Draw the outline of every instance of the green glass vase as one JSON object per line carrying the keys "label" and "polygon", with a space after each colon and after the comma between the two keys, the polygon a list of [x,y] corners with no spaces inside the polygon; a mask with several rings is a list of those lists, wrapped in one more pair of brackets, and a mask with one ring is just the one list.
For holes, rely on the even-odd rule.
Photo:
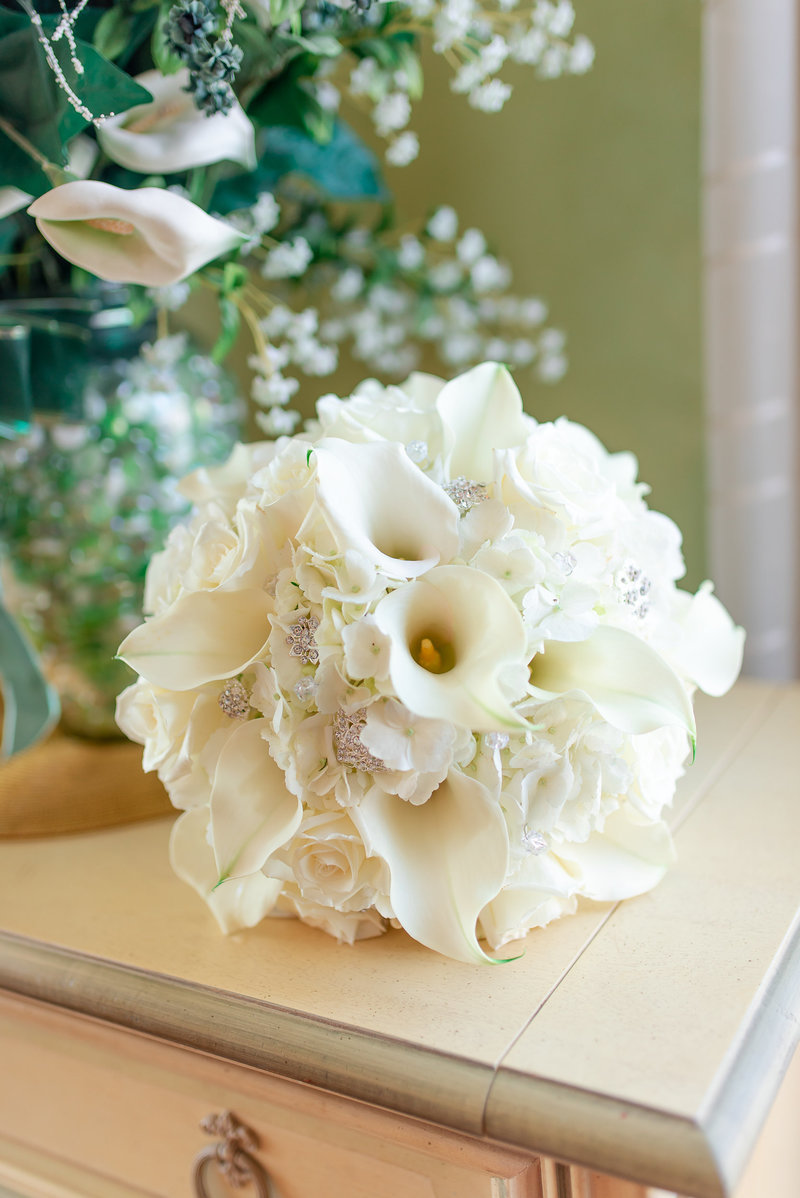
{"label": "green glass vase", "polygon": [[136,328],[123,292],[109,290],[100,299],[41,301],[14,314],[24,335],[0,337],[0,353],[8,346],[5,377],[16,382],[6,392],[0,415],[0,557],[5,605],[36,646],[44,675],[60,697],[62,725],[70,732],[99,738],[119,735],[114,720],[115,697],[134,678],[130,670],[114,657],[121,640],[141,621],[145,571],[150,559],[188,507],[177,487],[178,480],[196,466],[223,461],[240,435],[245,411],[230,379],[182,335],[155,340],[152,328]]}

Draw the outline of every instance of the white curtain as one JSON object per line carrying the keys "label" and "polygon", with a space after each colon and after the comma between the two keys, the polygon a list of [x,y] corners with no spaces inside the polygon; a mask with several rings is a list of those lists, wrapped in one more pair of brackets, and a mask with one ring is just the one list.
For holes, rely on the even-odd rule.
{"label": "white curtain", "polygon": [[798,452],[798,345],[800,341],[798,298],[798,0],[706,0],[704,19],[704,114],[707,435],[708,455],[710,572],[718,593],[748,633],[745,670],[752,675],[780,679],[800,674],[800,456]]}

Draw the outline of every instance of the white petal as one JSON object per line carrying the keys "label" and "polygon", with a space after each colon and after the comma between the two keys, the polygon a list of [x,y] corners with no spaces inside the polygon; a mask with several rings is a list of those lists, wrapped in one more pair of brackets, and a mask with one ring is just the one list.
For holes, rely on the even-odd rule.
{"label": "white petal", "polygon": [[561,845],[553,851],[559,860],[566,863],[576,877],[579,893],[585,897],[599,901],[617,901],[647,892],[659,882],[675,858],[675,850],[669,830],[663,821],[647,825],[634,824],[623,811],[617,811],[607,820],[603,832],[594,834],[585,843]]}
{"label": "white petal", "polygon": [[301,801],[287,790],[284,774],[271,758],[265,736],[270,723],[263,718],[243,723],[226,742],[221,752],[215,773],[210,803],[212,842],[219,879],[244,877],[260,870],[270,855],[285,844],[300,824],[302,809]]}
{"label": "white petal", "polygon": [[461,476],[480,482],[490,482],[494,476],[493,450],[513,447],[523,444],[535,423],[524,414],[520,394],[508,370],[498,363],[486,362],[447,383],[437,398],[436,405],[445,428],[446,440],[446,462],[450,479]]}
{"label": "white petal", "polygon": [[2,219],[30,203],[33,197],[29,194],[13,186],[0,187],[0,219]]}
{"label": "white petal", "polygon": [[[160,286],[176,282],[195,272],[199,267],[242,244],[244,237],[229,225],[212,217],[184,197],[160,188],[123,189],[98,181],[88,180],[65,183],[38,197],[28,209],[43,236],[63,257],[105,280]],[[133,232],[118,232],[96,227],[89,221],[123,221],[121,228],[133,225]]]}
{"label": "white petal", "polygon": [[250,170],[255,169],[256,161],[254,128],[239,104],[235,103],[228,112],[207,116],[198,109],[191,94],[186,89],[189,79],[189,69],[184,69],[168,77],[154,69],[137,76],[136,80],[152,94],[153,100],[106,119],[97,127],[97,138],[104,152],[115,162],[129,169],[145,174],[172,173],[227,160],[240,163]]}
{"label": "white petal", "polygon": [[535,695],[545,701],[568,693],[588,699],[607,722],[626,732],[640,733],[669,725],[683,726],[693,738],[695,733],[694,715],[686,688],[677,675],[652,648],[633,634],[617,628],[602,626],[585,640],[573,643],[548,641],[543,652],[535,656],[531,664],[531,678]]}
{"label": "white petal", "polygon": [[693,597],[678,591],[675,598],[679,610],[678,619],[682,633],[682,638],[671,654],[681,671],[706,693],[716,697],[725,694],[734,683],[741,669],[745,635],[744,630],[735,625],[726,609],[713,593],[712,584],[705,581]]}
{"label": "white petal", "polygon": [[355,549],[391,578],[411,578],[454,556],[459,543],[457,510],[441,488],[427,478],[408,458],[402,446],[389,442],[351,443],[331,438],[320,442],[315,451],[317,470],[317,501],[341,550]]}
{"label": "white petal", "polygon": [[186,593],[169,608],[132,631],[119,648],[119,657],[150,682],[168,690],[185,691],[213,680],[233,677],[254,661],[265,651],[270,631],[269,616],[275,607],[272,599],[260,590],[217,591]]}
{"label": "white petal", "polygon": [[454,959],[471,963],[491,961],[477,943],[475,928],[479,912],[499,892],[506,874],[508,859],[507,831],[501,811],[482,784],[453,770],[425,804],[415,806],[373,787],[353,814],[370,853],[384,858],[390,870],[390,903],[403,928],[419,942]]}
{"label": "white petal", "polygon": [[207,840],[209,813],[207,806],[185,812],[173,825],[170,841],[170,862],[177,876],[192,886],[205,900],[223,932],[230,933],[256,925],[272,910],[280,892],[281,883],[258,872],[246,878],[233,879],[217,886],[218,874],[213,852]]}
{"label": "white petal", "polygon": [[[376,623],[391,638],[390,677],[397,696],[409,709],[419,715],[446,720],[478,731],[526,727],[524,719],[513,710],[500,685],[500,677],[505,667],[525,662],[526,646],[525,630],[519,612],[500,584],[482,572],[466,566],[442,566],[428,572],[423,578],[398,588],[381,600],[375,611]],[[422,637],[452,645],[455,663],[446,673],[433,673],[419,665],[412,654]]]}

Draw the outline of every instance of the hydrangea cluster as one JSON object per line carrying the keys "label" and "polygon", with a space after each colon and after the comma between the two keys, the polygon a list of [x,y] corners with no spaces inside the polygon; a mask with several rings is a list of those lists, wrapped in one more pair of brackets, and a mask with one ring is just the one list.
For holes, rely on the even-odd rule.
{"label": "hydrangea cluster", "polygon": [[118,700],[118,723],[144,750],[144,767],[158,772],[181,815],[174,826],[170,852],[176,872],[198,890],[225,931],[254,925],[269,913],[291,914],[348,942],[400,925],[420,943],[458,960],[484,962],[498,949],[575,908],[578,897],[617,901],[655,886],[673,856],[664,814],[694,735],[692,690],[723,694],[739,672],[743,636],[705,583],[694,596],[675,587],[683,570],[679,532],[668,518],[647,509],[631,454],[609,454],[587,430],[565,419],[542,425],[524,413],[519,393],[505,367],[486,362],[450,382],[415,374],[400,388],[371,385],[347,399],[322,398],[313,424],[298,436],[237,448],[225,466],[191,474],[182,486],[196,510],[150,564],[146,601],[152,616],[126,638],[119,653],[141,676]]}

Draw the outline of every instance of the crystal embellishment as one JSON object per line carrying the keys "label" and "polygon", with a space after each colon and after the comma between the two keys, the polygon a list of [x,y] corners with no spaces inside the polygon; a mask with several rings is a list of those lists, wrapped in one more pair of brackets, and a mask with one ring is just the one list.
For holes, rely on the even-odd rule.
{"label": "crystal embellishment", "polygon": [[315,640],[315,633],[319,626],[319,621],[315,616],[302,617],[302,618],[290,627],[290,633],[286,638],[286,642],[290,647],[290,656],[299,658],[305,663],[317,664],[319,660],[319,655]]}
{"label": "crystal embellishment", "polygon": [[229,718],[242,720],[248,717],[250,710],[250,702],[248,692],[241,682],[235,679],[228,682],[220,693],[218,700],[219,707]]}
{"label": "crystal embellishment", "polygon": [[408,457],[413,463],[420,465],[427,460],[429,451],[427,443],[423,440],[412,440],[405,446],[405,450]]}
{"label": "crystal embellishment", "polygon": [[370,753],[360,738],[360,733],[366,724],[366,709],[362,708],[350,713],[340,708],[334,716],[333,729],[333,739],[336,758],[342,764],[352,766],[358,770],[370,772],[380,772],[386,769],[384,762]]}
{"label": "crystal embellishment", "polygon": [[622,593],[622,601],[628,606],[632,608],[635,615],[642,619],[649,613],[649,601],[648,597],[652,586],[650,579],[633,563],[626,563],[615,575],[614,582]]}
{"label": "crystal embellishment", "polygon": [[536,857],[549,849],[548,841],[544,834],[538,831],[529,829],[525,824],[522,840],[523,846],[527,852]]}
{"label": "crystal embellishment", "polygon": [[488,486],[460,476],[450,482],[444,484],[443,488],[445,492],[456,505],[461,515],[465,515],[470,509],[488,498]]}
{"label": "crystal embellishment", "polygon": [[316,688],[316,684],[314,678],[310,676],[303,676],[295,684],[293,689],[295,694],[299,701],[306,702],[311,699],[314,694]]}
{"label": "crystal embellishment", "polygon": [[492,750],[503,750],[508,746],[510,739],[509,734],[498,732],[491,732],[485,735],[485,742],[488,748]]}

